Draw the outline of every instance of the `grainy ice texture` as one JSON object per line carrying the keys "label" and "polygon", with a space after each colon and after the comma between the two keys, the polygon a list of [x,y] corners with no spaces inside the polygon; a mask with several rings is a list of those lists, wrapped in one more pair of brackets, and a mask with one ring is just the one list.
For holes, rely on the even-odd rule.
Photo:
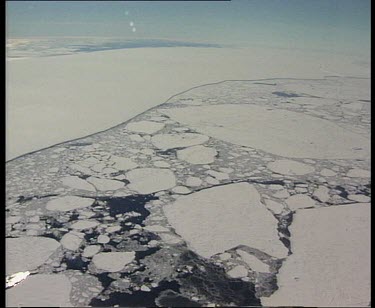
{"label": "grainy ice texture", "polygon": [[[21,281],[6,290],[7,303],[16,306],[76,306],[164,307],[257,306],[367,306],[370,301],[370,206],[371,198],[369,137],[371,118],[370,84],[367,78],[326,77],[319,80],[283,79],[223,82],[198,87],[175,96],[162,106],[154,108],[112,129],[78,140],[71,141],[7,162],[6,237],[7,277],[20,277]],[[101,74],[93,74],[92,64],[83,74],[67,80],[66,88],[57,89],[58,82],[52,78],[47,86],[56,99],[51,104],[67,100],[77,104],[76,95],[82,100],[74,111],[79,123],[89,128],[79,114],[94,124],[89,130],[102,128],[106,121],[126,120],[148,107],[161,103],[159,92],[180,90],[188,72],[172,80],[181,85],[175,86],[157,70],[144,79],[141,87],[129,77],[134,69],[148,52],[137,49],[137,54],[122,51],[61,57],[61,62],[46,58],[12,64],[10,75],[25,69],[45,68],[64,76],[71,70],[67,63],[82,65],[97,63]],[[32,117],[35,105],[31,105],[26,130],[21,126],[10,134],[13,139],[32,128],[34,133],[21,151],[26,151],[30,144],[40,147],[58,140],[47,135],[38,140],[40,127],[33,126],[34,120],[45,128],[50,120],[56,124],[54,132],[64,123],[68,130],[58,137],[72,137],[80,126],[62,120],[66,117],[39,122]],[[218,72],[226,72],[225,78],[246,76],[251,70],[247,65],[241,66],[243,75],[233,74],[239,64],[224,51],[215,51],[222,55],[220,67],[200,67],[205,73],[197,79],[194,74],[187,78],[199,83]],[[14,83],[10,92],[13,113],[22,110],[21,98],[31,98],[28,91],[43,80],[25,81],[31,71]],[[100,76],[101,88],[94,88],[95,101],[89,110],[83,101],[94,97],[82,90],[79,78]],[[278,66],[292,65],[296,71],[311,67],[307,56]],[[129,89],[144,89],[144,81],[157,76],[138,97],[137,106]],[[170,54],[159,51],[154,55],[161,66]],[[123,87],[114,89],[111,83],[117,77]],[[270,67],[256,64],[266,74]],[[23,83],[25,92],[14,91]],[[213,55],[208,50],[203,60]],[[195,71],[184,63],[183,69]],[[176,53],[186,55],[188,49]],[[121,66],[129,64],[125,73]],[[184,59],[169,57],[178,62]],[[113,101],[120,93],[121,100]],[[16,121],[8,127],[18,126]]]}

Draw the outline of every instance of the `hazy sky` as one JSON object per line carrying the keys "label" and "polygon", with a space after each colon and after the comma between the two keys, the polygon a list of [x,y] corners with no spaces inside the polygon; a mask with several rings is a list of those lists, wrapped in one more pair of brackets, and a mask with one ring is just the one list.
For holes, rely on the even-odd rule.
{"label": "hazy sky", "polygon": [[132,2],[116,1],[7,1],[7,30],[8,38],[16,37],[45,36],[99,36],[135,38],[161,38],[225,44],[248,45],[261,45],[290,48],[311,48],[346,52],[361,51],[366,53],[370,52],[370,0],[234,0],[232,1],[172,1],[136,1]]}

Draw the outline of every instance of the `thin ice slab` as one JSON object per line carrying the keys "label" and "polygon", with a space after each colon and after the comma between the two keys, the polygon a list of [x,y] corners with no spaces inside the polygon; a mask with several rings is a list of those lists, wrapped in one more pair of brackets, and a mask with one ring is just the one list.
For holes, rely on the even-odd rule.
{"label": "thin ice slab", "polygon": [[203,190],[193,194],[180,197],[173,203],[169,204],[164,207],[164,212],[167,217],[169,222],[179,235],[186,240],[192,250],[205,257],[210,257],[215,254],[223,252],[239,245],[246,245],[250,247],[258,249],[274,257],[282,258],[287,255],[287,250],[283,244],[279,240],[277,232],[277,221],[271,213],[260,202],[260,195],[253,185],[246,183],[237,183]]}

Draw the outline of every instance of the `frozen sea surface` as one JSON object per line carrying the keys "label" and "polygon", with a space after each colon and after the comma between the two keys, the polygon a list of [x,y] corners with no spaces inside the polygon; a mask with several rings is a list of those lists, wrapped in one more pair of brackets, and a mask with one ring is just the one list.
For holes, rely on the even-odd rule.
{"label": "frozen sea surface", "polygon": [[24,279],[6,290],[7,304],[31,306],[55,305],[50,298],[56,295],[61,305],[86,306],[157,306],[161,307],[238,306],[367,306],[370,302],[370,205],[371,199],[369,146],[371,113],[370,80],[365,78],[329,77],[315,80],[293,79],[278,79],[255,81],[229,81],[198,87],[175,96],[163,105],[153,108],[112,129],[77,140],[66,142],[7,162],[6,234],[8,274]]}

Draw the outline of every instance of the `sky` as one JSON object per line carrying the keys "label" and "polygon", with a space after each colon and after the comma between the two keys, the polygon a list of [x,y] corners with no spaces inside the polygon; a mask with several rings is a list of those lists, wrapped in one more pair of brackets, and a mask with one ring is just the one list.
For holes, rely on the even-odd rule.
{"label": "sky", "polygon": [[169,39],[241,46],[266,46],[282,48],[295,48],[334,51],[346,53],[370,53],[370,0],[234,0],[232,1],[7,1],[6,10],[7,25],[6,29],[8,38],[78,36],[122,37],[131,39],[146,38]]}

